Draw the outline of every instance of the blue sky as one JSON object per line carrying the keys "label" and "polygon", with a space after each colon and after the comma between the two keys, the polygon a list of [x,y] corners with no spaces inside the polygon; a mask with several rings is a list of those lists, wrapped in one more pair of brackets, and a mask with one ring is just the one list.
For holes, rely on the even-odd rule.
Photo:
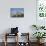
{"label": "blue sky", "polygon": [[12,14],[16,14],[16,12],[20,12],[24,13],[24,8],[12,8],[10,9]]}

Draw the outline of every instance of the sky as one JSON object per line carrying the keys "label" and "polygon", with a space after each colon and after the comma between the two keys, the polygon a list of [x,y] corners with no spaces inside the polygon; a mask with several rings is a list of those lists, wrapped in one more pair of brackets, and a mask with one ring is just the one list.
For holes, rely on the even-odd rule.
{"label": "sky", "polygon": [[16,14],[16,12],[19,12],[24,13],[24,8],[11,8],[10,10],[12,14]]}

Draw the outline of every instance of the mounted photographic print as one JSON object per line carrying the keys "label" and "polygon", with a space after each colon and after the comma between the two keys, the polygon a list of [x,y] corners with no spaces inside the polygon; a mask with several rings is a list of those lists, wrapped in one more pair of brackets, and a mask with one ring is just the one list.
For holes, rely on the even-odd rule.
{"label": "mounted photographic print", "polygon": [[10,8],[10,16],[13,17],[24,17],[24,8]]}

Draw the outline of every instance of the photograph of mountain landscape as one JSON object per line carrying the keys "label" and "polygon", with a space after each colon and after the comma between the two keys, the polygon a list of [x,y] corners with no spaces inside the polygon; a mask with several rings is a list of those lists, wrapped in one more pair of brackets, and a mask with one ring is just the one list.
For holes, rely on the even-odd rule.
{"label": "photograph of mountain landscape", "polygon": [[10,8],[10,16],[13,17],[24,17],[24,8]]}

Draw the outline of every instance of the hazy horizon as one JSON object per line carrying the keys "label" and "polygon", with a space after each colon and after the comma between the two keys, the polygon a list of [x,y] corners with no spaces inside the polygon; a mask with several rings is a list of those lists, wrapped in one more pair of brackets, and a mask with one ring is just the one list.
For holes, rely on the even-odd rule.
{"label": "hazy horizon", "polygon": [[22,13],[24,13],[24,8],[11,8],[11,14]]}

